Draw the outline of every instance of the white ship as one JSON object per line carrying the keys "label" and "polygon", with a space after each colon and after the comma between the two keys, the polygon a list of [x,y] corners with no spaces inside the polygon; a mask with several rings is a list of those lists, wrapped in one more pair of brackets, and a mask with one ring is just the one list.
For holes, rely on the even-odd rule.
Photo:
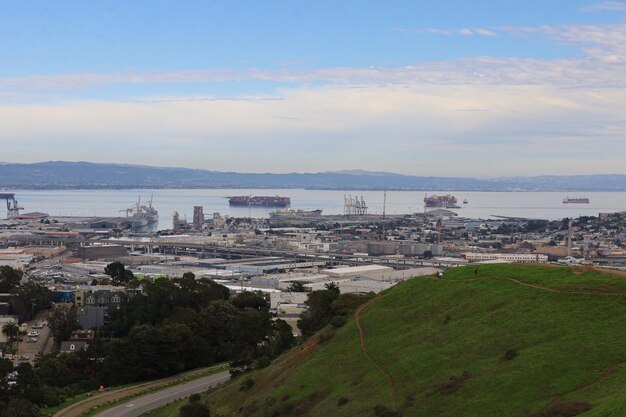
{"label": "white ship", "polygon": [[124,210],[126,213],[126,217],[129,219],[132,230],[137,230],[145,228],[149,226],[155,226],[158,222],[158,211],[152,206],[152,197],[147,205],[141,205],[141,197],[139,197],[138,203],[135,205]]}

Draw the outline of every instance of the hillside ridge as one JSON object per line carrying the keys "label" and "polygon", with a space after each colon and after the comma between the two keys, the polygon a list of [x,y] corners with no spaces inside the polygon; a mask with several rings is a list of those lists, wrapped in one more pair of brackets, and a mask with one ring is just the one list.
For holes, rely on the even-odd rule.
{"label": "hillside ridge", "polygon": [[586,417],[618,415],[601,413],[621,411],[626,405],[626,352],[626,318],[623,313],[626,302],[626,278],[599,270],[519,265],[480,265],[448,270],[443,279],[428,277],[414,278],[379,295],[358,309],[353,320],[336,331],[331,339],[322,341],[318,335],[278,359],[269,367],[243,377],[256,381],[251,391],[239,391],[238,380],[209,396],[212,410],[219,416],[315,416],[319,415],[408,416],[452,415],[457,416],[493,415],[529,417],[542,417],[565,411]]}

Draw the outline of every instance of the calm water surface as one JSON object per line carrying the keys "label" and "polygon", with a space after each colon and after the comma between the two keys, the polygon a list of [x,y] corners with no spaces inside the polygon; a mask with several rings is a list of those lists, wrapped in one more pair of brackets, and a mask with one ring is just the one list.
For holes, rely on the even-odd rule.
{"label": "calm water surface", "polygon": [[[384,195],[381,191],[354,192],[294,189],[280,190],[239,189],[235,190],[219,189],[165,189],[143,190],[90,190],[16,191],[16,198],[23,207],[25,212],[40,211],[59,216],[123,216],[122,210],[135,204],[140,196],[145,203],[153,195],[153,203],[160,216],[159,229],[171,228],[173,211],[177,211],[191,222],[194,205],[204,206],[204,213],[209,216],[214,212],[237,217],[267,218],[270,212],[276,209],[229,207],[226,197],[236,195],[277,195],[290,197],[293,209],[322,209],[324,214],[343,214],[343,195],[363,196],[372,214],[382,214]],[[439,195],[449,193],[455,195],[463,209],[455,210],[460,216],[485,219],[495,215],[547,219],[558,219],[583,215],[597,216],[599,212],[626,211],[626,192],[601,192],[577,194],[554,192],[427,192]],[[426,193],[414,191],[388,191],[385,210],[389,214],[403,214],[424,211],[423,198]],[[590,198],[590,204],[563,204],[562,199],[568,197],[582,196]],[[469,200],[467,205],[461,204],[464,199]]]}

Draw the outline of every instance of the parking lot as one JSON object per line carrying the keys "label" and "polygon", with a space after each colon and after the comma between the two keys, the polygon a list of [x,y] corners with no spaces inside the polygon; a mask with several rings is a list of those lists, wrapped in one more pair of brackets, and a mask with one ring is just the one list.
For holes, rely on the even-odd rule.
{"label": "parking lot", "polygon": [[[15,363],[27,361],[34,363],[36,356],[40,353],[46,353],[50,351],[52,347],[52,340],[48,326],[43,314],[34,321],[27,323],[27,326],[19,328],[22,331],[26,331],[27,335],[21,337],[21,341],[19,344],[17,357],[15,359]],[[41,328],[33,327],[36,324],[43,325]],[[33,332],[37,333],[36,337]]]}

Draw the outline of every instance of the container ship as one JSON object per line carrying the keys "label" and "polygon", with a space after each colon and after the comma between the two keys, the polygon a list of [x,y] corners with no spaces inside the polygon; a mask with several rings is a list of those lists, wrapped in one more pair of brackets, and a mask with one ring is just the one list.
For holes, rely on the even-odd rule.
{"label": "container ship", "polygon": [[563,199],[563,204],[568,204],[572,203],[577,204],[589,204],[590,202],[589,198],[583,197],[573,197],[575,198],[565,197],[567,198]]}
{"label": "container ship", "polygon": [[270,196],[232,196],[228,197],[229,205],[234,206],[266,207],[286,207],[290,206],[290,197]]}
{"label": "container ship", "polygon": [[428,208],[461,208],[457,204],[457,200],[453,195],[448,194],[443,196],[432,195],[430,196],[426,195],[424,199],[425,206]]}

